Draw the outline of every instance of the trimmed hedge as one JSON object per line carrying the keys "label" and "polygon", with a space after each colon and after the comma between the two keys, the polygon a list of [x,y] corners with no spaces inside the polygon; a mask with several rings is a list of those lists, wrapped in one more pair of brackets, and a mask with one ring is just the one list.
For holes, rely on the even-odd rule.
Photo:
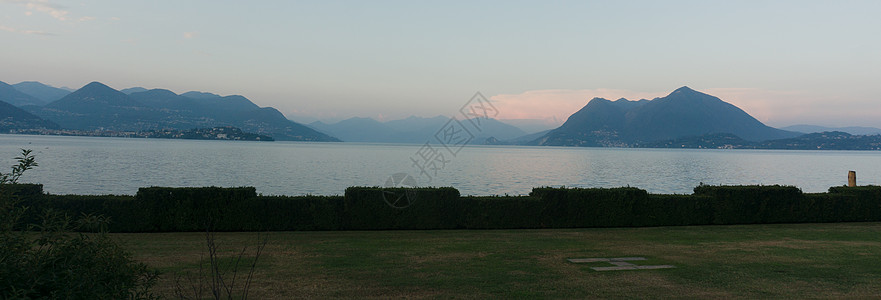
{"label": "trimmed hedge", "polygon": [[345,206],[343,212],[343,228],[353,230],[404,229],[451,229],[460,228],[459,218],[462,214],[462,203],[459,191],[451,187],[429,188],[409,188],[350,187],[345,190]]}
{"label": "trimmed hedge", "polygon": [[713,224],[740,224],[793,222],[800,218],[799,214],[805,213],[800,207],[804,199],[802,191],[796,187],[788,186],[702,186],[694,188],[694,195],[709,197],[713,203],[714,210]]}
{"label": "trimmed hedge", "polygon": [[855,187],[839,186],[829,188],[829,194],[842,194],[853,195],[857,196],[861,198],[870,199],[881,200],[881,186],[873,186],[859,186]]}
{"label": "trimmed hedge", "polygon": [[687,225],[704,225],[713,223],[714,210],[713,203],[710,197],[702,195],[661,195],[649,194],[647,199],[635,207],[633,212],[636,217],[629,226],[664,226]]}
{"label": "trimmed hedge", "polygon": [[343,218],[344,197],[340,196],[298,196],[294,197],[282,196],[261,196],[253,200],[260,204],[262,209],[255,209],[250,212],[256,218],[260,220],[260,226],[261,230],[278,231],[332,230],[339,230],[346,229],[342,226]]}
{"label": "trimmed hedge", "polygon": [[148,231],[202,231],[208,229],[215,231],[237,231],[260,230],[255,214],[248,212],[261,211],[258,203],[253,203],[257,190],[253,187],[231,188],[210,187],[196,188],[179,188],[151,187],[138,189],[135,206],[142,209],[146,227]]}
{"label": "trimmed hedge", "polygon": [[0,195],[10,195],[14,197],[25,198],[29,198],[41,196],[43,193],[43,184],[22,184],[18,183],[16,184],[4,184],[0,185]]}
{"label": "trimmed hedge", "polygon": [[461,199],[462,214],[460,220],[460,224],[459,228],[478,229],[511,229],[544,228],[548,227],[542,214],[543,204],[541,200],[535,197],[529,196],[525,197],[521,196],[486,196],[480,197],[468,196]]}
{"label": "trimmed hedge", "polygon": [[830,187],[829,193],[807,194],[805,203],[809,207],[808,211],[812,213],[808,222],[842,222],[865,221],[877,221],[881,220],[881,187],[877,186],[860,186],[858,187]]}
{"label": "trimmed hedge", "polygon": [[[74,219],[83,215],[102,215],[110,219],[108,230],[114,232],[137,232],[150,231],[141,224],[143,221],[141,215],[135,206],[135,197],[131,196],[103,195],[96,196],[90,195],[45,195],[40,202],[32,202],[32,207],[29,211],[30,220],[38,220],[44,209],[49,209],[65,213],[69,216]],[[39,207],[43,208],[43,210],[33,209]]]}
{"label": "trimmed hedge", "polygon": [[545,224],[554,228],[581,227],[609,227],[634,226],[637,216],[634,211],[636,207],[644,204],[649,197],[645,190],[629,188],[591,188],[587,189],[579,188],[534,188],[530,195],[541,199],[543,203],[542,213],[545,217]]}
{"label": "trimmed hedge", "polygon": [[26,218],[35,220],[44,209],[54,209],[75,217],[85,214],[101,214],[111,219],[109,230],[115,232],[203,231],[207,227],[215,231],[364,230],[410,229],[501,229],[532,228],[614,227],[817,222],[881,221],[881,187],[832,187],[828,193],[804,194],[797,187],[782,186],[698,186],[692,195],[654,195],[637,188],[536,188],[527,196],[462,197],[456,189],[448,187],[433,188],[397,189],[374,187],[349,187],[343,196],[258,196],[253,187],[233,188],[176,188],[154,187],[140,189],[136,196],[112,196],[44,195],[40,185],[9,186],[29,209]]}

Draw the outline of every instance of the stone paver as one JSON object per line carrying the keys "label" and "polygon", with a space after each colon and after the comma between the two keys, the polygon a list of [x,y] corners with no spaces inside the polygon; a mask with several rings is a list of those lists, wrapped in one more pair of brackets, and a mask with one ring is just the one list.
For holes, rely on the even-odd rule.
{"label": "stone paver", "polygon": [[605,271],[628,270],[638,270],[659,269],[676,268],[672,265],[636,265],[627,261],[642,261],[647,259],[643,257],[621,257],[619,258],[588,258],[568,259],[569,262],[576,263],[585,263],[606,262],[615,266],[605,267],[592,267],[590,268],[596,271]]}
{"label": "stone paver", "polygon": [[623,257],[621,258],[610,258],[610,261],[639,261],[646,260],[646,258],[644,257]]}
{"label": "stone paver", "polygon": [[623,261],[635,261],[646,260],[646,258],[642,257],[622,257],[620,258],[594,258],[572,259],[568,259],[568,261],[575,263],[583,263],[600,262]]}

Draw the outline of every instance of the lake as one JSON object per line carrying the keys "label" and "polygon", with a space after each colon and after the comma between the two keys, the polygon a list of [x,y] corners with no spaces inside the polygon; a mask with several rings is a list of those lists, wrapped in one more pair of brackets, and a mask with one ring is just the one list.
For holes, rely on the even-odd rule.
{"label": "lake", "polygon": [[[806,192],[824,192],[831,186],[845,185],[849,169],[857,171],[858,185],[881,185],[881,152],[855,151],[733,150],[681,149],[576,148],[467,145],[459,149],[455,156],[438,145],[371,144],[357,143],[259,142],[184,140],[13,135],[0,135],[0,172],[8,172],[21,148],[34,149],[39,167],[25,173],[20,182],[42,183],[45,191],[54,194],[135,194],[139,187],[158,186],[184,187],[213,186],[231,187],[253,186],[263,195],[341,195],[348,186],[382,186],[392,174],[407,173],[416,178],[419,186],[453,186],[464,195],[511,195],[528,194],[533,187],[547,186],[588,187],[638,187],[653,193],[671,193],[688,194],[700,183],[716,185],[776,184],[797,186]],[[413,160],[424,166],[426,153],[444,154],[423,174]]]}

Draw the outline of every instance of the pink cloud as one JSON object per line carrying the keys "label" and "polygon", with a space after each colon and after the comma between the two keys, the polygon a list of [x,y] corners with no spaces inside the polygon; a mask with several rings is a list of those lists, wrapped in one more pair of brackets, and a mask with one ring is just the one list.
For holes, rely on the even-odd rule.
{"label": "pink cloud", "polygon": [[535,90],[517,94],[502,94],[489,97],[499,112],[498,119],[530,119],[553,120],[556,125],[562,124],[569,116],[583,107],[593,98],[598,97],[613,100],[624,98],[632,100],[647,99],[663,96],[670,92],[656,92],[652,93],[610,89],[576,90],[552,89],[554,90]]}

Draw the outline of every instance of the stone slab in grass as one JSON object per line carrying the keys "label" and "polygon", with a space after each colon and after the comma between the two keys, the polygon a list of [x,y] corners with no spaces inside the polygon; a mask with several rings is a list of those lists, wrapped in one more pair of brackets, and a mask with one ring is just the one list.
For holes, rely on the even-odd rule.
{"label": "stone slab in grass", "polygon": [[643,257],[622,257],[620,258],[589,258],[569,259],[567,260],[573,263],[585,263],[606,262],[615,266],[607,267],[592,267],[590,268],[596,271],[605,271],[628,270],[638,270],[659,269],[676,268],[672,265],[638,265],[628,262],[631,261],[642,261],[647,259]]}
{"label": "stone slab in grass", "polygon": [[647,260],[643,257],[622,257],[620,258],[593,258],[571,259],[567,260],[574,263],[582,263],[603,262],[609,262],[634,261]]}

